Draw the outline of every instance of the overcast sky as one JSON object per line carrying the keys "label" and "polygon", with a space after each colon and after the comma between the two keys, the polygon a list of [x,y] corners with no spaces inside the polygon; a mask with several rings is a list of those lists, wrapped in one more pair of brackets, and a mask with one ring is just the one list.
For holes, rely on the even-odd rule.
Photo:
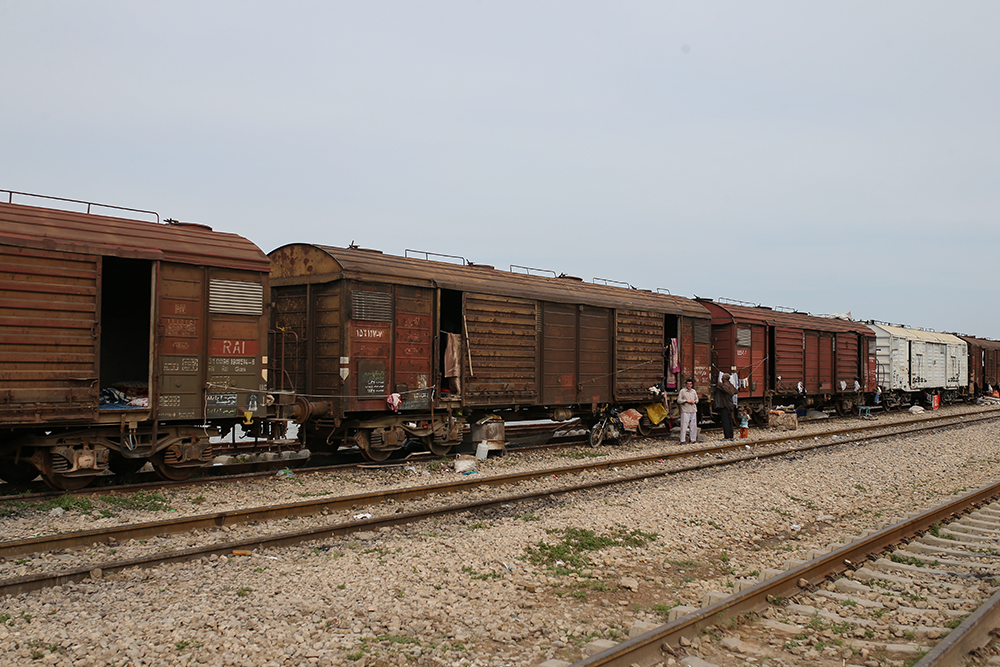
{"label": "overcast sky", "polygon": [[545,2],[250,2],[40,2],[0,0],[0,188],[136,207],[242,234],[267,251],[290,242],[364,246],[402,255],[406,248],[455,255],[501,268],[522,265],[691,296],[724,297],[818,313],[853,312],[853,316],[1000,338],[1000,2]]}

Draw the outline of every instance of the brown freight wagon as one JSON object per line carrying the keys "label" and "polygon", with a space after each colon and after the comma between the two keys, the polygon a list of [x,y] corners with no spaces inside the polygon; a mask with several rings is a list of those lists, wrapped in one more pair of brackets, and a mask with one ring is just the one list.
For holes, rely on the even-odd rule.
{"label": "brown freight wagon", "polygon": [[877,367],[875,355],[875,333],[863,324],[848,320],[814,316],[798,312],[784,312],[765,307],[720,300],[698,299],[712,313],[712,373],[717,377],[719,373],[736,373],[744,385],[739,392],[739,401],[751,407],[756,418],[763,419],[772,405],[789,402],[797,405],[832,405],[842,414],[865,402],[866,395],[877,389]]}
{"label": "brown freight wagon", "polygon": [[979,338],[971,336],[959,335],[968,345],[969,362],[968,366],[969,378],[969,396],[980,396],[989,391],[989,388],[1000,391],[1000,341]]}
{"label": "brown freight wagon", "polygon": [[63,489],[79,488],[110,468],[120,472],[135,471],[149,459],[162,476],[182,480],[212,458],[211,436],[227,432],[238,422],[264,415],[262,356],[267,329],[264,311],[269,265],[265,254],[248,240],[198,224],[151,221],[135,220],[0,202],[0,476],[9,482],[30,479],[40,473],[50,485]]}
{"label": "brown freight wagon", "polygon": [[[654,401],[648,387],[663,381],[674,394],[682,377],[694,377],[700,392],[708,389],[709,313],[691,299],[589,283],[566,277],[547,277],[496,270],[490,267],[387,255],[367,249],[291,244],[270,252],[272,299],[272,389],[288,408],[314,449],[321,440],[335,448],[358,445],[369,458],[381,461],[408,438],[421,439],[433,452],[446,452],[461,440],[462,426],[497,412],[506,420],[590,418],[601,404],[637,406]],[[396,413],[387,401],[399,400]]]}

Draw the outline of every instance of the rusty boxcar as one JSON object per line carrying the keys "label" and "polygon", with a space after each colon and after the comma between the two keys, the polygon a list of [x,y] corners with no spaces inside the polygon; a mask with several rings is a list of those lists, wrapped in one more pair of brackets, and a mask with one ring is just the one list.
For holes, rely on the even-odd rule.
{"label": "rusty boxcar", "polygon": [[745,385],[738,394],[741,401],[752,407],[755,417],[762,418],[774,403],[792,402],[796,405],[831,405],[842,413],[850,411],[876,389],[875,334],[870,328],[858,322],[830,317],[820,317],[798,312],[787,312],[756,305],[720,300],[698,299],[712,314],[712,358],[713,372],[737,373]]}
{"label": "rusty boxcar", "polygon": [[460,441],[462,425],[499,412],[505,420],[589,417],[602,402],[632,407],[651,402],[649,387],[661,381],[676,391],[680,378],[693,377],[703,393],[709,381],[709,316],[705,308],[690,299],[585,282],[567,277],[547,277],[497,270],[489,267],[383,254],[377,251],[293,243],[270,252],[273,330],[271,387],[279,403],[299,424],[314,450],[322,440],[334,448],[357,445],[368,458],[381,461],[408,438],[421,439],[432,452],[444,453]]}
{"label": "rusty boxcar", "polygon": [[266,338],[265,302],[269,267],[265,254],[249,240],[197,224],[139,220],[8,203],[0,203],[0,474],[7,481],[30,479],[40,473],[50,485],[63,489],[79,488],[106,470],[133,471],[149,460],[163,476],[182,480],[212,457],[211,436],[231,430],[238,421],[250,421],[264,406],[262,355]]}
{"label": "rusty boxcar", "polygon": [[969,391],[969,396],[979,396],[995,390],[1000,390],[1000,341],[975,337],[966,335],[958,336],[967,343],[969,359],[968,367]]}

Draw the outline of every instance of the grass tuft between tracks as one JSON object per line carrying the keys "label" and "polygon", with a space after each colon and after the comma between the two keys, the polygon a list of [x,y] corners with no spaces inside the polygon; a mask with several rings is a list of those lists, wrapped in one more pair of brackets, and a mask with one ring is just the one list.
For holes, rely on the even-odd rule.
{"label": "grass tuft between tracks", "polygon": [[171,511],[169,499],[162,494],[140,491],[127,495],[100,495],[93,499],[89,497],[75,497],[69,494],[65,494],[54,499],[40,502],[12,501],[0,504],[0,518],[26,515],[33,513],[46,513],[58,508],[66,512],[76,511],[84,515],[96,515],[102,517],[114,516],[114,510],[153,511]]}
{"label": "grass tuft between tracks", "polygon": [[558,575],[576,573],[593,566],[588,553],[611,547],[641,547],[658,538],[658,534],[619,528],[607,534],[599,535],[594,531],[580,528],[565,528],[547,531],[550,536],[556,536],[557,541],[553,542],[540,541],[535,546],[526,548],[524,557],[534,565],[544,566]]}

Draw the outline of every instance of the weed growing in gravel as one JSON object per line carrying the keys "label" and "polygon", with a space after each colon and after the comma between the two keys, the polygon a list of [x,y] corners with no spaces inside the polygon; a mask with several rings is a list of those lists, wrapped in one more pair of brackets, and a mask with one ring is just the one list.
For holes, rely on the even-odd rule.
{"label": "weed growing in gravel", "polygon": [[549,535],[561,534],[560,542],[553,543],[540,542],[535,546],[526,548],[525,559],[536,565],[543,565],[558,574],[570,574],[591,566],[591,561],[586,553],[610,547],[623,546],[640,547],[658,538],[658,534],[620,528],[608,535],[597,535],[594,531],[576,528],[548,530]]}
{"label": "weed growing in gravel", "polygon": [[121,509],[141,511],[167,511],[171,509],[168,499],[163,494],[141,491],[125,496],[103,495],[98,498],[102,503]]}
{"label": "weed growing in gravel", "polygon": [[856,607],[857,606],[857,602],[856,601],[852,599],[847,599],[849,600],[844,600],[842,604],[846,606],[852,607]]}
{"label": "weed growing in gravel", "polygon": [[45,656],[45,651],[52,653],[64,654],[65,650],[57,644],[44,644],[37,640],[30,640],[26,642],[26,646],[32,649],[31,656],[33,660],[38,660]]}
{"label": "weed growing in gravel", "polygon": [[945,623],[945,627],[950,629],[954,629],[958,627],[965,620],[966,616],[955,618],[951,619]]}
{"label": "weed growing in gravel", "polygon": [[249,587],[241,586],[236,590],[236,594],[241,597],[245,597],[252,593],[253,589]]}
{"label": "weed growing in gravel", "polygon": [[473,580],[481,580],[498,579],[502,577],[502,574],[495,572],[479,573],[469,566],[462,566],[461,571],[469,575]]}
{"label": "weed growing in gravel", "polygon": [[467,528],[469,530],[475,530],[489,528],[489,524],[486,522],[475,522],[468,525]]}
{"label": "weed growing in gravel", "polygon": [[206,500],[203,494],[199,494],[198,496],[188,498],[189,502],[196,505],[199,505],[205,502]]}
{"label": "weed growing in gravel", "polygon": [[21,516],[30,512],[46,512],[59,507],[65,511],[79,510],[82,514],[90,514],[93,510],[93,502],[88,498],[75,498],[68,493],[57,498],[42,502],[34,502],[12,501],[4,503],[0,508],[0,517]]}
{"label": "weed growing in gravel", "polygon": [[680,605],[680,602],[676,602],[672,604],[661,603],[655,604],[650,607],[650,610],[659,615],[665,618],[669,618],[669,611],[675,607]]}
{"label": "weed growing in gravel", "polygon": [[791,513],[783,510],[777,507],[773,507],[772,510],[773,511],[784,517],[791,517],[792,515]]}
{"label": "weed growing in gravel", "polygon": [[540,517],[538,515],[529,513],[530,514],[524,514],[519,516],[518,518],[523,521],[527,522],[534,521],[541,521]]}
{"label": "weed growing in gravel", "polygon": [[903,564],[912,565],[918,567],[924,567],[926,563],[916,558],[907,556],[907,557],[900,556],[894,553],[890,555],[890,559],[894,562]]}
{"label": "weed growing in gravel", "polygon": [[816,504],[812,501],[806,499],[802,499],[785,492],[786,497],[795,502],[803,505],[807,508],[811,510],[816,510]]}
{"label": "weed growing in gravel", "polygon": [[195,649],[203,647],[203,643],[192,640],[182,640],[175,643],[174,647],[177,652],[182,652],[187,649],[191,648]]}

